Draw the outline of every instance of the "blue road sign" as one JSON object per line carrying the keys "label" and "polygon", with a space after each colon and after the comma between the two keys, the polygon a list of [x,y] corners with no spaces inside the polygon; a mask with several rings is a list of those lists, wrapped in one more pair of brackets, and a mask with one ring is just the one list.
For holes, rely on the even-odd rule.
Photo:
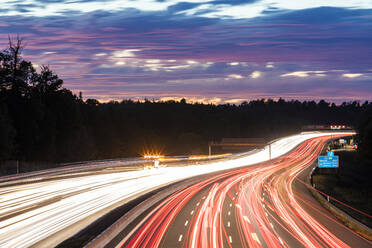
{"label": "blue road sign", "polygon": [[332,151],[328,151],[328,155],[329,157],[333,157],[334,156],[334,152]]}
{"label": "blue road sign", "polygon": [[318,159],[318,167],[321,168],[338,168],[339,166],[339,161],[338,156],[319,156]]}

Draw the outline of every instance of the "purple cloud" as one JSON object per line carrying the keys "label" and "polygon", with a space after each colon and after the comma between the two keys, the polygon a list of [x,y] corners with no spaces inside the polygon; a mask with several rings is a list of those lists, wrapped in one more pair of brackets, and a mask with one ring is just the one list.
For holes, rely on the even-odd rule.
{"label": "purple cloud", "polygon": [[[182,11],[198,8],[199,4],[185,2],[172,5],[157,11],[144,11],[133,8],[114,11],[98,10],[89,12],[79,11],[52,16],[32,16],[26,15],[0,16],[0,45],[5,48],[7,43],[7,36],[18,34],[25,39],[26,47],[24,57],[39,65],[48,64],[65,80],[65,86],[77,92],[82,91],[86,97],[96,97],[103,100],[129,98],[143,98],[156,99],[185,96],[196,99],[213,99],[218,98],[226,102],[236,99],[252,99],[264,97],[295,99],[322,98],[337,102],[354,99],[359,100],[372,100],[372,67],[370,63],[372,54],[372,10],[324,7],[299,10],[285,10],[273,8],[254,18],[232,18],[204,17],[200,14],[191,15]],[[23,6],[19,4],[13,6],[29,13],[34,6]],[[224,1],[212,1],[210,6],[220,6]],[[56,1],[39,1],[35,4],[51,3]],[[238,1],[236,5],[246,4],[246,1]]]}

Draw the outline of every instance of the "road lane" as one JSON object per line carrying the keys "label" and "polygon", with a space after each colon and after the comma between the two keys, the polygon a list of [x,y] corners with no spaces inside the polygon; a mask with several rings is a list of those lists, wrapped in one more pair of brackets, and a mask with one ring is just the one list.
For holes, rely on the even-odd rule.
{"label": "road lane", "polygon": [[[271,167],[261,168],[254,166],[246,171],[246,166],[263,162],[269,158],[269,147],[253,153],[245,154],[207,163],[155,169],[151,170],[123,171],[106,169],[105,173],[75,173],[69,178],[68,174],[62,177],[51,180],[40,180],[17,183],[16,181],[1,184],[0,191],[0,247],[27,247],[38,244],[44,240],[52,238],[54,243],[49,243],[49,245],[57,244],[66,238],[66,234],[59,236],[62,232],[82,229],[92,222],[91,217],[95,215],[96,219],[116,205],[125,203],[137,197],[175,182],[198,176],[236,168],[243,173],[255,173],[254,170],[266,170]],[[306,140],[327,135],[323,133],[309,133],[288,137],[278,140],[271,145],[272,157],[278,157],[290,151]],[[200,219],[215,218],[217,212],[211,211]],[[234,236],[228,235],[220,241],[230,243],[230,239],[235,242]],[[224,233],[221,222],[215,221],[222,229],[217,231],[220,234]],[[178,239],[190,241],[186,235]],[[161,233],[157,233],[158,239],[157,243],[161,241]],[[233,186],[233,182],[231,182],[223,187]],[[171,224],[171,216],[165,222]],[[211,206],[204,206],[205,209],[211,209]],[[220,186],[216,185],[216,189],[220,190]],[[200,215],[196,211],[195,216]],[[218,197],[226,197],[222,195]]]}
{"label": "road lane", "polygon": [[[241,168],[209,178],[176,193],[159,204],[158,209],[143,219],[147,220],[137,227],[135,233],[126,237],[115,247],[371,247],[371,243],[346,228],[321,207],[315,200],[310,197],[308,189],[299,183],[307,172],[309,166],[313,164],[324,145],[330,137],[322,137],[306,141],[290,153],[275,160],[258,165],[245,168]],[[195,202],[200,203],[197,207]]]}

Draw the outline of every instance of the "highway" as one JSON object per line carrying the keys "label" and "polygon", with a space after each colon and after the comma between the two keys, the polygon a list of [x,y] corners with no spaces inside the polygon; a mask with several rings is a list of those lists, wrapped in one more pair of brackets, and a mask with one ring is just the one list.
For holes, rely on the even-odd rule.
{"label": "highway", "polygon": [[[326,133],[307,133],[288,137],[275,141],[271,146],[271,162],[266,162],[269,158],[268,147],[253,153],[242,154],[221,160],[148,170],[144,170],[139,166],[133,169],[110,166],[96,172],[76,171],[50,176],[44,174],[42,179],[14,179],[0,184],[0,247],[52,247],[69,237],[112,209],[146,193],[178,181],[202,175],[221,172],[213,177],[209,177],[192,186],[175,193],[154,208],[132,233],[119,242],[118,246],[143,247],[163,246],[168,247],[218,247],[222,246],[238,247],[285,246],[296,247],[303,246],[318,247],[332,241],[331,247],[357,247],[365,247],[370,244],[347,230],[326,213],[312,199],[302,184],[298,184],[298,180],[317,156],[326,141],[330,136]],[[322,221],[327,221],[337,228],[332,230]],[[333,137],[348,133],[332,133]],[[339,238],[338,232],[348,233]]]}
{"label": "highway", "polygon": [[340,247],[372,247],[372,243],[356,234],[339,222],[325,210],[313,198],[306,186],[306,178],[313,163],[330,137],[321,137],[308,140],[291,152],[272,161],[223,173],[204,180],[190,187],[180,190],[161,202],[143,219],[136,224],[120,242],[116,243],[111,242],[107,247]]}

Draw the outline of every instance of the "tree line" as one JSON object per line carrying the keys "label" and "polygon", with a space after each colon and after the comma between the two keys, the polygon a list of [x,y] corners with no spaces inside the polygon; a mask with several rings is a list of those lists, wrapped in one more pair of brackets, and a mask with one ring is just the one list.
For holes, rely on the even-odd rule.
{"label": "tree line", "polygon": [[292,101],[264,99],[244,102],[239,105],[224,104],[218,105],[195,103],[187,103],[184,99],[180,101],[137,101],[127,100],[102,103],[94,99],[83,100],[81,93],[77,96],[63,86],[63,81],[47,66],[41,66],[38,73],[31,62],[22,58],[22,40],[13,41],[9,39],[9,46],[0,53],[0,160],[67,162],[133,156],[137,156],[149,150],[161,152],[168,155],[207,153],[207,145],[209,141],[217,141],[225,137],[257,137],[274,138],[298,132],[303,125],[330,124],[343,124],[357,126],[361,132],[360,145],[362,152],[371,151],[372,139],[372,103],[346,102],[339,105],[331,104],[325,101]]}

